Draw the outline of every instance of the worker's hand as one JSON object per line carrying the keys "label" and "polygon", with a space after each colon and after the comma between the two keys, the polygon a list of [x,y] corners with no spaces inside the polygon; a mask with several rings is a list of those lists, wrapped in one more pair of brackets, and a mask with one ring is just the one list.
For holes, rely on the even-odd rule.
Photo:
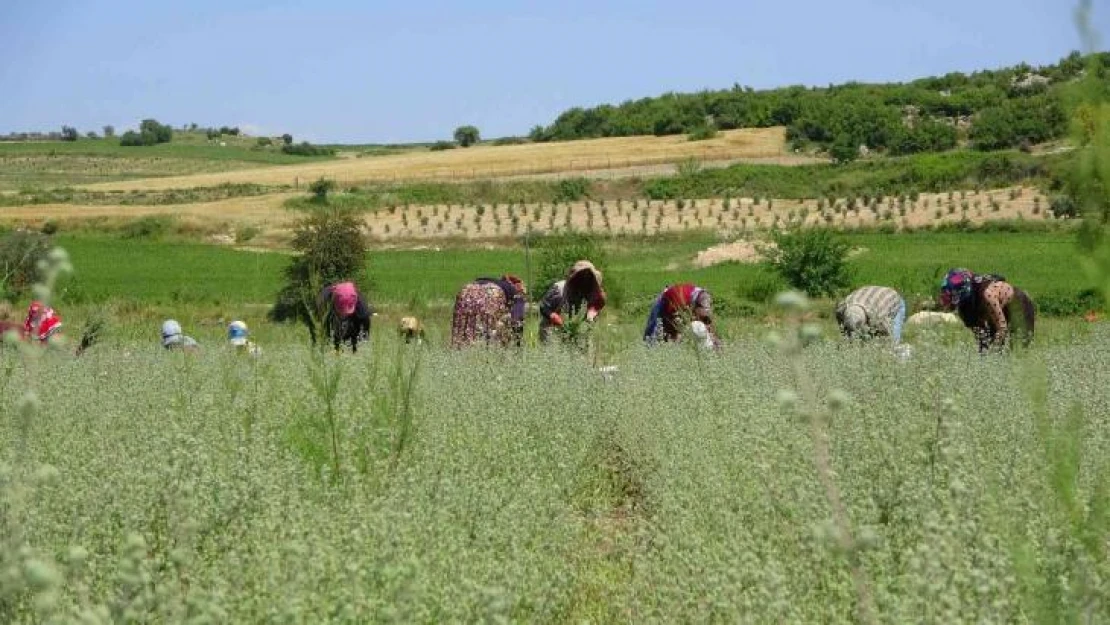
{"label": "worker's hand", "polygon": [[557,312],[553,312],[549,315],[549,319],[552,324],[558,327],[562,327],[564,324],[562,317]]}
{"label": "worker's hand", "polygon": [[590,307],[587,311],[586,316],[586,320],[591,322],[598,316],[599,312],[596,308]]}

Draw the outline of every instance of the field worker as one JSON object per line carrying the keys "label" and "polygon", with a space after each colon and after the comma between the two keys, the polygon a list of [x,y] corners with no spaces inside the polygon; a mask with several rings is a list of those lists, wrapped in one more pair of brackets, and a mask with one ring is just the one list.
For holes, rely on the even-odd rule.
{"label": "field worker", "polygon": [[901,342],[902,329],[906,318],[906,302],[897,291],[891,288],[879,286],[865,286],[852,292],[836,306],[836,319],[843,335],[849,339],[859,339],[864,340],[880,336],[889,336],[895,345]]}
{"label": "field worker", "polygon": [[61,319],[52,308],[37,300],[30,303],[23,327],[24,335],[34,341],[45,343],[53,336],[60,335],[63,325]]}
{"label": "field worker", "polygon": [[[369,340],[373,311],[353,282],[345,281],[325,287],[320,293],[318,310],[323,320],[326,333],[330,337],[336,351],[339,351],[342,343],[349,342],[353,352],[357,352],[358,341]],[[313,345],[316,341],[315,329],[310,323]]]}
{"label": "field worker", "polygon": [[189,336],[183,334],[182,328],[179,322],[173,319],[169,319],[163,322],[161,330],[162,346],[167,350],[179,350],[192,352],[199,350],[199,345],[196,340]]}
{"label": "field worker", "polygon": [[249,330],[247,324],[240,320],[234,320],[228,326],[228,342],[238,353],[247,353],[254,356],[260,355],[261,350],[254,342],[249,340]]}
{"label": "field worker", "polygon": [[1021,337],[1023,344],[1028,346],[1033,337],[1035,321],[1035,307],[1030,297],[1023,291],[1011,285],[1002,276],[990,274],[977,275],[967,269],[959,268],[949,271],[942,282],[939,304],[946,310],[955,310],[965,326],[972,330],[977,340],[980,352],[1009,345],[1010,335],[1016,331]]}
{"label": "field worker", "polygon": [[458,348],[480,343],[507,346],[511,344],[521,345],[526,307],[526,288],[521,279],[513,275],[505,275],[500,278],[480,278],[464,286],[456,296],[453,313],[451,333],[451,346]]}
{"label": "field worker", "polygon": [[708,291],[693,284],[686,283],[667,286],[658,296],[652,306],[644,333],[644,340],[650,344],[656,343],[661,334],[664,341],[680,341],[683,327],[687,321],[697,321],[702,324],[694,328],[709,345],[719,348],[720,342],[713,322],[711,297]]}
{"label": "field worker", "polygon": [[602,287],[602,274],[589,260],[578,260],[568,271],[565,279],[553,283],[540,301],[540,341],[547,343],[558,328],[563,328],[565,321],[585,308],[585,320],[592,323],[606,304],[606,295]]}

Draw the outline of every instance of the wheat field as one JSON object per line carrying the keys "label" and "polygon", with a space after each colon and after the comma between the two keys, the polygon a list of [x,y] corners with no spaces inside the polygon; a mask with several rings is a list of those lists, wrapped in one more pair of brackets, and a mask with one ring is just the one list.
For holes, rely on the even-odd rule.
{"label": "wheat field", "polygon": [[745,129],[722,132],[714,139],[690,142],[684,135],[663,137],[643,136],[501,146],[481,145],[463,149],[416,152],[376,157],[354,158],[225,172],[90,184],[84,187],[93,190],[149,190],[214,186],[226,183],[250,183],[272,185],[303,185],[322,176],[346,185],[362,182],[396,180],[458,180],[622,169],[673,163],[690,157],[711,162],[744,160],[780,164],[795,164],[815,161],[811,158],[792,155],[786,148],[784,127]]}

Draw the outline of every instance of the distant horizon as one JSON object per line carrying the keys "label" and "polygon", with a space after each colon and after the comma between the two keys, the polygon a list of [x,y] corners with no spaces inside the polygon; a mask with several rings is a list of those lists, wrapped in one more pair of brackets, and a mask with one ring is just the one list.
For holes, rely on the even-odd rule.
{"label": "distant horizon", "polygon": [[[1028,0],[1018,10],[1001,0],[938,0],[925,6],[906,0],[846,0],[834,6],[812,0],[772,5],[695,0],[680,7],[652,0],[594,3],[572,0],[557,6],[520,6],[507,0],[479,0],[462,7],[446,2],[399,3],[328,0],[305,7],[289,0],[196,0],[185,6],[152,5],[136,0],[108,0],[95,6],[70,0],[0,7],[0,132],[58,132],[63,124],[99,134],[105,124],[121,133],[149,117],[171,125],[237,126],[251,136],[293,135],[297,141],[338,144],[411,144],[449,139],[456,126],[477,125],[484,139],[525,135],[536,125],[549,125],[563,111],[675,93],[723,90],[737,84],[763,90],[800,85],[809,88],[848,83],[903,83],[929,76],[1051,64],[1082,48],[1071,6],[1052,0]],[[1092,27],[1099,34],[1110,32],[1110,15],[1095,8]]]}

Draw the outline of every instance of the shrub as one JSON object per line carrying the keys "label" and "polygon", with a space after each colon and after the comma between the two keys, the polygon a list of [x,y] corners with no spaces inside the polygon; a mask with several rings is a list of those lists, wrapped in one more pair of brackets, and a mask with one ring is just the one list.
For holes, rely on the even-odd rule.
{"label": "shrub", "polygon": [[78,141],[79,134],[76,128],[71,126],[62,125],[61,137],[63,141],[72,142]]}
{"label": "shrub", "polygon": [[300,156],[334,156],[335,149],[313,145],[307,142],[302,142],[298,144],[287,144],[282,146],[282,152],[286,154]]}
{"label": "shrub", "polygon": [[321,177],[309,185],[309,190],[312,195],[313,201],[320,203],[326,203],[328,200],[328,193],[335,188],[335,184],[332,180]]}
{"label": "shrub", "polygon": [[454,142],[446,141],[438,141],[429,146],[429,150],[434,151],[442,151],[451,149],[455,149],[457,146]]}
{"label": "shrub", "polygon": [[338,281],[355,279],[365,268],[366,245],[360,227],[360,220],[353,213],[331,209],[321,209],[302,219],[296,226],[291,246],[298,254],[292,258],[285,270],[286,283],[277,295],[276,301],[268,316],[275,321],[307,320],[311,310],[307,307],[315,301],[319,289]]}
{"label": "shrub", "polygon": [[698,141],[711,139],[716,137],[719,133],[717,128],[713,125],[709,124],[705,124],[694,129],[688,133],[687,137],[689,141]]}
{"label": "shrub", "polygon": [[1078,206],[1074,199],[1069,195],[1062,194],[1053,197],[1050,201],[1050,207],[1055,217],[1064,219],[1075,218],[1079,216]]}
{"label": "shrub", "polygon": [[586,178],[579,177],[560,180],[556,186],[554,200],[557,202],[569,202],[581,200],[587,196],[590,184]]}
{"label": "shrub", "polygon": [[268,137],[259,137],[256,141],[256,145],[259,147],[268,147],[272,145],[272,139]]}
{"label": "shrub", "polygon": [[50,237],[41,233],[21,229],[9,233],[0,238],[0,288],[2,297],[11,300],[22,296],[30,286],[36,282],[39,276],[38,264],[48,255],[52,248]]}
{"label": "shrub", "polygon": [[792,232],[777,232],[772,235],[775,245],[764,250],[763,254],[770,266],[792,287],[802,291],[811,296],[832,296],[849,285],[850,275],[847,260],[849,245],[825,228],[803,228]]}
{"label": "shrub", "polygon": [[122,227],[122,237],[130,239],[157,239],[168,233],[175,224],[176,220],[172,215],[147,215],[129,222]]}
{"label": "shrub", "polygon": [[[597,238],[583,233],[573,233],[558,235],[548,235],[538,238],[536,245],[538,255],[536,268],[535,285],[527,285],[536,300],[542,297],[547,288],[556,281],[564,279],[567,271],[576,261],[584,259],[590,260],[597,267],[604,272],[607,258],[603,247]],[[610,286],[608,277],[605,285],[608,292]]]}

